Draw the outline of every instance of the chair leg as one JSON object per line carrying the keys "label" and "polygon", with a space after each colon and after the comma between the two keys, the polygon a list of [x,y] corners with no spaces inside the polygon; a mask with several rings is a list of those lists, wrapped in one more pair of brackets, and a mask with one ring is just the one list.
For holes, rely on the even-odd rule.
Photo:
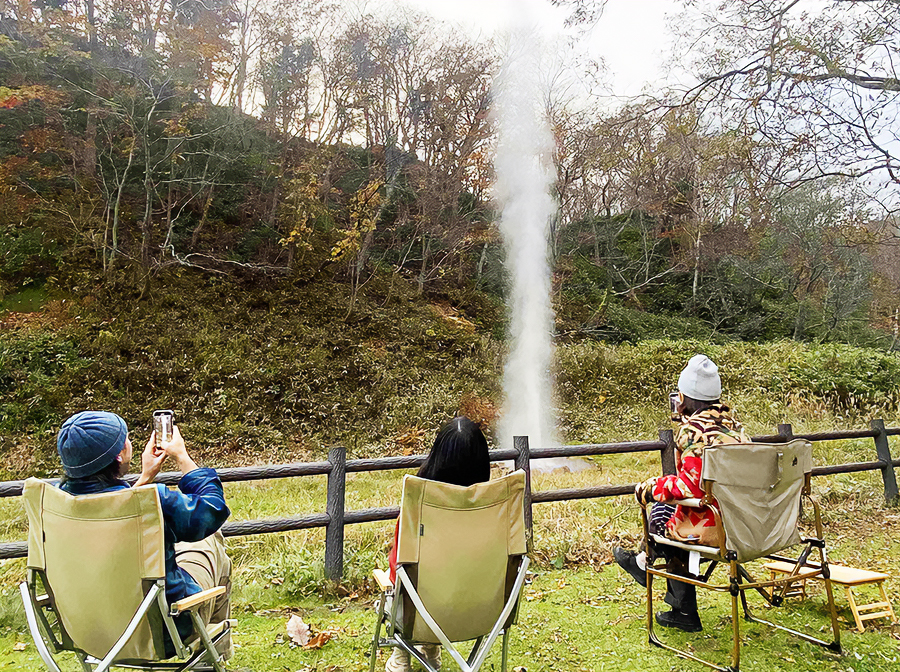
{"label": "chair leg", "polygon": [[652,644],[658,644],[655,637],[653,621],[653,596],[652,587],[654,575],[648,572],[647,573],[647,584],[646,588],[647,592],[647,623],[649,642]]}
{"label": "chair leg", "polygon": [[739,672],[740,656],[740,620],[738,614],[738,600],[740,596],[745,612],[747,614],[747,605],[743,590],[740,589],[740,579],[739,566],[736,561],[731,560],[731,575],[732,589],[731,593],[732,609],[733,642],[732,657],[732,664],[731,669],[734,672]]}
{"label": "chair leg", "polygon": [[211,659],[211,662],[216,672],[226,672],[222,660],[222,655],[219,654],[206,629],[206,625],[202,620],[196,610],[189,611],[194,624],[194,628],[202,643],[204,648]]}
{"label": "chair leg", "polygon": [[[751,611],[749,605],[746,595],[746,591],[741,590],[740,593],[740,597],[745,620],[751,621],[756,620]],[[774,585],[773,588],[774,591]]]}
{"label": "chair leg", "polygon": [[501,672],[506,672],[507,667],[508,655],[508,649],[509,629],[505,629],[503,635],[501,652]]}
{"label": "chair leg", "polygon": [[859,611],[852,590],[851,586],[845,586],[845,594],[853,615],[858,632],[864,632],[864,626],[860,617]]}
{"label": "chair leg", "polygon": [[374,672],[377,660],[378,645],[382,625],[385,601],[385,595],[382,594],[379,605],[377,620],[371,648],[370,663],[369,672]]}
{"label": "chair leg", "polygon": [[878,584],[882,600],[886,605],[886,610],[888,611],[890,620],[892,624],[897,624],[897,618],[892,605],[889,599],[884,586],[884,581],[880,581]]}
{"label": "chair leg", "polygon": [[87,655],[79,653],[77,657],[84,671],[85,672],[93,672],[93,668],[87,660]]}
{"label": "chair leg", "polygon": [[[484,639],[484,635],[475,640],[467,660],[468,665],[472,666],[477,657],[479,652],[479,649]],[[504,639],[506,636],[507,630],[504,630]]]}
{"label": "chair leg", "polygon": [[37,608],[34,603],[27,582],[23,581],[20,585],[20,592],[26,616],[26,620],[34,643],[40,657],[48,669],[52,672],[61,672],[46,644],[38,622]]}

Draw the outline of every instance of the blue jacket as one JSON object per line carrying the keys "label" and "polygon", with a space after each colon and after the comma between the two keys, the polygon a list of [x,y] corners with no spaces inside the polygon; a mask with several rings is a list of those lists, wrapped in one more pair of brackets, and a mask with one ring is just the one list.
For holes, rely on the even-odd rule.
{"label": "blue jacket", "polygon": [[[165,541],[166,596],[169,604],[201,591],[200,587],[187,572],[175,563],[175,543],[180,541],[191,542],[202,540],[219,530],[230,514],[224,498],[224,490],[215,470],[210,468],[198,468],[182,476],[178,484],[178,489],[171,489],[161,484],[157,484],[163,516]],[[119,480],[112,484],[89,479],[72,479],[66,481],[60,488],[73,495],[85,495],[124,489],[130,487],[127,482]],[[185,613],[175,619],[181,637],[188,637],[193,630],[189,615]]]}

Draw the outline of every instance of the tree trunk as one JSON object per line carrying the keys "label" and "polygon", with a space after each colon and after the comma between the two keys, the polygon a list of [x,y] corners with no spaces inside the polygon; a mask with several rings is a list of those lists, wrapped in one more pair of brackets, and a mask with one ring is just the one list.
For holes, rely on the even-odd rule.
{"label": "tree trunk", "polygon": [[170,250],[172,244],[173,222],[172,215],[173,203],[175,158],[171,147],[172,139],[168,141],[169,146],[168,151],[170,162],[169,179],[166,202],[166,234],[163,246],[163,255]]}
{"label": "tree trunk", "polygon": [[95,14],[95,4],[94,0],[86,0],[86,19],[88,24],[89,38],[89,46],[92,53],[96,51],[97,43],[96,23]]}
{"label": "tree trunk", "polygon": [[151,174],[149,143],[145,134],[144,139],[145,165],[144,172],[145,210],[142,221],[141,230],[142,237],[141,242],[141,263],[142,267],[145,271],[149,268],[150,262],[150,240],[152,220],[152,212],[153,192]]}
{"label": "tree trunk", "polygon": [[797,311],[795,318],[794,330],[792,338],[796,341],[802,340],[805,328],[805,308],[804,301],[798,302]]}
{"label": "tree trunk", "polygon": [[898,340],[898,335],[900,335],[900,309],[895,308],[893,315],[892,324],[892,340],[889,348],[889,352],[892,352],[894,349]]}
{"label": "tree trunk", "polygon": [[700,229],[698,226],[698,232],[695,247],[695,251],[694,268],[692,288],[692,298],[695,302],[699,285],[699,274],[701,255],[701,242]]}
{"label": "tree trunk", "polygon": [[486,257],[488,248],[488,243],[486,242],[483,246],[478,263],[476,269],[476,281],[480,281],[483,273],[483,269],[486,261]]}
{"label": "tree trunk", "polygon": [[111,232],[112,246],[108,252],[107,269],[111,269],[118,251],[118,234],[120,205],[129,170],[132,164],[134,155],[137,138],[133,136],[132,145],[129,154],[128,161],[124,170],[117,190],[116,197],[113,209],[113,219]]}
{"label": "tree trunk", "polygon": [[96,115],[88,108],[85,130],[85,135],[84,146],[82,154],[82,169],[86,175],[92,178],[96,177],[97,152],[96,139],[96,132],[97,128],[96,119]]}
{"label": "tree trunk", "polygon": [[430,250],[431,238],[423,235],[423,253],[421,269],[417,279],[418,287],[418,294],[421,296],[424,292],[424,285],[426,280],[428,259],[430,254]]}
{"label": "tree trunk", "polygon": [[208,214],[213,199],[214,185],[210,184],[203,207],[200,220],[197,226],[192,233],[191,245],[191,249],[195,250],[198,243],[200,234],[205,224],[208,220]]}
{"label": "tree trunk", "polygon": [[235,74],[235,78],[231,93],[232,109],[236,111],[242,111],[243,95],[247,77],[247,65],[249,60],[249,56],[247,44],[248,25],[250,21],[249,14],[249,2],[245,2],[243,11],[240,15],[240,26],[239,30],[240,38],[238,48],[238,63]]}

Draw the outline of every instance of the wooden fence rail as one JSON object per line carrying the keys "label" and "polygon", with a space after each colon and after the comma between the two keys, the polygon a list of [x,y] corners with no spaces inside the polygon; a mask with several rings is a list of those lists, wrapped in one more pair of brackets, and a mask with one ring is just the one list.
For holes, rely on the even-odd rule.
{"label": "wooden fence rail", "polygon": [[[250,467],[225,468],[217,470],[222,482],[236,482],[316,475],[327,475],[326,512],[280,518],[230,522],[223,525],[223,535],[230,537],[326,527],[325,554],[325,572],[328,579],[339,582],[343,575],[343,551],[344,529],[346,525],[395,519],[400,511],[398,506],[347,511],[345,507],[346,474],[375,471],[418,468],[427,456],[421,455],[347,460],[345,447],[330,448],[327,462],[298,463]],[[626,495],[633,492],[634,484],[610,485],[533,492],[531,488],[531,460],[545,458],[598,456],[642,452],[659,452],[662,471],[666,475],[675,471],[675,446],[672,430],[660,431],[659,440],[530,448],[527,436],[514,437],[514,448],[490,451],[491,461],[511,461],[526,473],[525,511],[529,548],[531,548],[532,504],[537,503]],[[780,424],[777,434],[753,437],[756,442],[778,443],[801,437],[813,442],[873,438],[877,461],[814,467],[813,476],[881,470],[885,500],[892,503],[898,500],[898,490],[894,467],[900,467],[900,459],[891,458],[888,436],[900,435],[900,427],[887,429],[881,419],[872,420],[870,429],[793,434],[791,424]],[[28,551],[26,542],[0,543],[0,559],[24,557]],[[0,497],[21,496],[24,481],[0,482]],[[177,471],[158,475],[157,482],[175,485],[182,476]],[[133,482],[138,476],[132,475],[125,479]]]}

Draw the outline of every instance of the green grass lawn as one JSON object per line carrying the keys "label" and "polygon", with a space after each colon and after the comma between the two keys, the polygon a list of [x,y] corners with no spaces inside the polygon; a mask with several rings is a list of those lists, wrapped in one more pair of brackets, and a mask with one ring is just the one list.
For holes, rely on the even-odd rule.
{"label": "green grass lawn", "polygon": [[[522,666],[529,672],[560,670],[647,670],[672,671],[706,669],[648,645],[643,591],[611,561],[611,548],[617,544],[634,546],[640,532],[637,511],[630,496],[535,505],[535,574],[526,591],[519,622],[511,641],[511,667]],[[375,565],[384,566],[392,528],[391,523],[371,523],[346,528],[346,585],[339,592],[328,588],[322,576],[323,533],[319,530],[230,539],[229,550],[235,561],[234,617],[239,620],[233,668],[293,672],[366,670],[374,620],[375,594],[368,576]],[[858,474],[817,479],[814,487],[822,500],[832,561],[884,571],[900,577],[900,510],[881,504],[878,474]],[[852,630],[852,618],[842,591],[835,592],[842,621],[843,657],[757,624],[743,624],[742,670],[892,672],[900,668],[900,632],[882,620],[870,623],[862,635]],[[324,480],[312,478],[226,486],[235,520],[322,509]],[[24,625],[15,585],[25,571],[22,559],[0,564],[0,669],[39,670],[39,660]],[[699,655],[727,663],[730,646],[730,603],[726,595],[699,594],[704,631],[697,636],[663,630],[661,634],[693,648]],[[627,455],[605,460],[594,469],[573,473],[535,475],[536,490],[634,480],[651,467],[651,456]],[[807,602],[792,600],[782,609],[767,609],[756,599],[758,615],[827,638],[828,621],[820,587],[813,586]],[[378,506],[393,500],[400,474],[395,472],[353,476],[348,485],[348,507]],[[292,647],[284,629],[291,613],[299,614],[316,632],[328,631],[333,637],[318,650]],[[3,502],[1,531],[6,539],[22,538],[24,525],[17,501]],[[895,607],[900,606],[900,581],[893,577],[886,586]],[[499,655],[492,658],[487,669],[499,669]]]}
{"label": "green grass lawn", "polygon": [[[526,591],[519,622],[511,641],[510,667],[522,666],[529,672],[564,670],[625,670],[668,671],[704,669],[697,664],[677,658],[647,644],[643,591],[615,566],[606,566],[597,571],[587,567],[571,569],[538,569]],[[373,594],[326,599],[293,599],[281,587],[271,583],[267,589],[258,585],[242,587],[236,600],[236,654],[231,666],[260,670],[355,672],[367,669],[374,617]],[[845,629],[842,634],[846,654],[839,656],[758,624],[743,624],[742,669],[765,671],[884,671],[900,669],[900,646],[887,625],[874,624],[863,635]],[[669,641],[690,646],[698,653],[726,662],[730,646],[730,608],[727,598],[701,595],[701,615],[706,629],[697,635],[662,631]],[[791,602],[786,608],[765,610],[764,616],[826,637],[827,618],[819,593],[803,603]],[[41,670],[31,639],[17,628],[5,628],[0,634],[0,669]],[[334,636],[319,650],[305,650],[291,645],[284,631],[290,613],[297,613],[317,631],[329,630]],[[499,670],[499,648],[485,669]],[[844,602],[839,600],[843,619],[851,618]],[[13,651],[17,642],[26,642],[25,651]],[[383,669],[383,654],[376,669]]]}

